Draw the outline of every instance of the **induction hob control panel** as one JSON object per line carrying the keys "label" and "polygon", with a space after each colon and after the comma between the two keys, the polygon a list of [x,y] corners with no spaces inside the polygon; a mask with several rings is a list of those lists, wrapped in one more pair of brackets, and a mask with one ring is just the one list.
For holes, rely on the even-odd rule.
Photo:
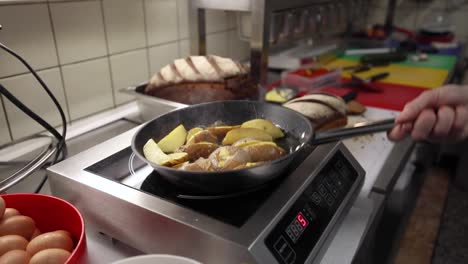
{"label": "induction hob control panel", "polygon": [[322,235],[332,218],[358,178],[358,173],[342,153],[338,151],[329,161],[327,165],[321,170],[295,202],[289,209],[267,237],[265,241],[266,246],[272,253],[278,262],[287,264],[300,263],[304,263]]}

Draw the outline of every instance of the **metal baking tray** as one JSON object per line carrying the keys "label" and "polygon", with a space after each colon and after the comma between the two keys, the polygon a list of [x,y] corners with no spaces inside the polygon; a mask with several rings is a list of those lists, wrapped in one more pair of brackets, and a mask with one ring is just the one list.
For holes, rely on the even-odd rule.
{"label": "metal baking tray", "polygon": [[188,106],[188,105],[164,99],[144,94],[144,90],[147,85],[146,82],[136,86],[132,86],[118,90],[121,92],[130,95],[135,96],[136,100],[139,110],[140,114],[140,118],[145,122],[153,119],[158,116],[168,112],[175,109],[184,107]]}
{"label": "metal baking tray", "polygon": [[[118,90],[121,92],[130,95],[135,96],[137,104],[139,108],[140,116],[141,120],[144,122],[151,120],[158,116],[178,108],[187,107],[189,105],[153,96],[147,95],[143,92],[148,83],[146,82],[140,84],[136,86],[132,86]],[[264,98],[265,88],[259,86],[257,90],[257,94],[251,98],[241,99],[238,100],[261,100],[261,98]]]}

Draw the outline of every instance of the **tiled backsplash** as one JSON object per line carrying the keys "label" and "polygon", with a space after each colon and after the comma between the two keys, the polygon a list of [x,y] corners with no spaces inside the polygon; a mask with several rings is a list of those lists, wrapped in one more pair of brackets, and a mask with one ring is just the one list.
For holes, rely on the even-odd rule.
{"label": "tiled backsplash", "polygon": [[[9,4],[0,4],[0,22],[3,26],[0,36],[0,41],[19,53],[32,65],[54,93],[64,109],[70,122],[119,105],[131,101],[132,97],[119,93],[119,89],[146,81],[162,66],[177,58],[189,55],[188,0],[102,0],[80,1],[54,1],[50,0],[33,3]],[[50,99],[31,75],[19,62],[0,50],[0,82],[23,102],[55,126],[60,124],[60,118]],[[207,47],[209,53],[227,56],[242,60],[248,57],[248,44],[239,40],[237,33],[234,13],[219,11],[208,11],[207,16]],[[42,131],[42,128],[2,97],[0,103],[0,145]]]}

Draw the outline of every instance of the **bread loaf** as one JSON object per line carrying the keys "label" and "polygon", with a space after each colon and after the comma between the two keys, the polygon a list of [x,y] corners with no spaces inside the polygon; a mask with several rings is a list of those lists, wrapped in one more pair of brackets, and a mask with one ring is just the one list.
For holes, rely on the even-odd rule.
{"label": "bread loaf", "polygon": [[158,73],[154,74],[145,90],[146,94],[170,100],[187,104],[195,104],[205,102],[223,100],[243,99],[253,97],[257,95],[257,89],[249,77],[248,68],[231,59],[212,55],[206,56],[192,56],[182,59],[177,59],[172,63],[163,67]]}
{"label": "bread loaf", "polygon": [[342,98],[330,94],[322,93],[314,93],[290,101],[284,104],[283,106],[299,112],[308,118],[313,125],[315,129],[320,130],[342,127],[347,124],[347,106],[345,102]]}

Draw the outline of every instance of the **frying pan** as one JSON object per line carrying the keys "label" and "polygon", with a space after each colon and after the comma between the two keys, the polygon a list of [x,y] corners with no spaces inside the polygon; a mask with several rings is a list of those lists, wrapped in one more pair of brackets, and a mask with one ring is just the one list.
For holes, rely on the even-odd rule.
{"label": "frying pan", "polygon": [[[138,157],[149,164],[164,178],[181,188],[196,193],[209,194],[213,195],[240,192],[261,186],[281,175],[298,152],[307,144],[315,145],[337,141],[344,138],[376,132],[386,131],[392,128],[394,124],[393,119],[383,121],[371,124],[363,124],[354,128],[338,129],[315,133],[310,121],[298,112],[273,104],[254,101],[220,101],[194,105],[172,111],[158,117],[146,123],[137,131],[132,140],[132,149]],[[155,164],[145,159],[142,148],[149,139],[154,138],[156,142],[166,135],[177,126],[182,124],[187,128],[209,125],[221,121],[227,125],[238,125],[246,121],[257,118],[261,118],[269,120],[276,124],[284,131],[286,136],[282,139],[276,142],[289,153],[278,159],[259,166],[235,170],[208,172],[200,172],[180,170]]]}

